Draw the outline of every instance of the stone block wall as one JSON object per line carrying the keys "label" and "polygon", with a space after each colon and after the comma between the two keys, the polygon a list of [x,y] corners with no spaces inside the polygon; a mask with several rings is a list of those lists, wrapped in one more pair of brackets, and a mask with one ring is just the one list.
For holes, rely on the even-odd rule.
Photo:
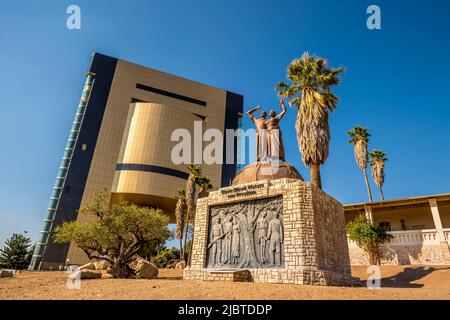
{"label": "stone block wall", "polygon": [[[392,265],[450,265],[450,252],[448,242],[441,242],[443,243],[419,245],[421,244],[401,245],[384,245],[380,248],[381,264]],[[368,255],[360,248],[353,245],[349,250],[351,265],[369,265]]]}
{"label": "stone block wall", "polygon": [[249,270],[242,270],[230,272],[224,271],[226,272],[215,270],[210,270],[212,271],[208,271],[206,278],[201,280],[212,281],[237,282],[246,282],[250,281],[250,275],[248,271]]}

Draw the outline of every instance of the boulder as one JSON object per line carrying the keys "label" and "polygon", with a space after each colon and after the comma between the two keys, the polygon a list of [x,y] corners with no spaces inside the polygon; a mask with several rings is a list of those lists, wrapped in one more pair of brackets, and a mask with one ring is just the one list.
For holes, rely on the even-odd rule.
{"label": "boulder", "polygon": [[181,261],[177,263],[175,267],[175,269],[183,269],[187,266],[186,265],[185,261]]}
{"label": "boulder", "polygon": [[78,269],[81,270],[96,270],[96,267],[94,263],[92,262],[90,262],[86,264],[79,267]]}
{"label": "boulder", "polygon": [[101,261],[94,262],[95,270],[107,270],[109,268],[110,264],[109,262],[104,260],[99,260]]}
{"label": "boulder", "polygon": [[175,268],[178,263],[182,261],[183,260],[177,259],[173,259],[169,261],[166,266],[167,269],[171,269]]}
{"label": "boulder", "polygon": [[14,272],[13,270],[9,270],[1,269],[0,272],[0,278],[4,278],[11,277],[13,276]]}
{"label": "boulder", "polygon": [[99,279],[103,276],[102,275],[101,271],[91,270],[77,270],[69,275],[69,279],[75,280],[76,279],[77,279],[79,275],[79,279]]}
{"label": "boulder", "polygon": [[135,271],[138,276],[142,278],[148,279],[152,279],[157,278],[158,273],[158,269],[157,266],[150,262],[149,262],[141,257],[137,256],[136,256],[135,260],[129,264],[130,268]]}

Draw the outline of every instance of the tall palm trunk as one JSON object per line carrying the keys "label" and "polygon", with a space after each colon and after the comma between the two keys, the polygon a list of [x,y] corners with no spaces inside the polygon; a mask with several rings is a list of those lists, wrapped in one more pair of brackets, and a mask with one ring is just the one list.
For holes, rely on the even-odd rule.
{"label": "tall palm trunk", "polygon": [[[188,235],[189,223],[189,218],[190,208],[188,208],[186,214],[186,218],[184,226],[184,238],[183,253],[185,253],[186,246],[187,242]],[[186,256],[187,255],[183,254],[183,260],[186,260]]]}
{"label": "tall palm trunk", "polygon": [[181,238],[179,239],[180,249],[180,259],[183,260],[184,260],[184,256],[183,243],[183,239]]}
{"label": "tall palm trunk", "polygon": [[183,243],[184,229],[184,220],[186,213],[185,192],[182,192],[185,190],[179,190],[178,193],[177,198],[178,198],[175,210],[176,224],[176,235],[180,242],[180,258],[184,260],[184,252],[182,244]]}
{"label": "tall palm trunk", "polygon": [[322,189],[321,179],[320,170],[320,165],[311,163],[310,166],[311,184],[321,189]]}
{"label": "tall palm trunk", "polygon": [[363,172],[366,186],[368,193],[368,197],[369,195],[370,202],[373,202],[373,200],[370,186],[368,178],[366,169],[363,170]]}
{"label": "tall palm trunk", "polygon": [[[186,251],[186,248],[189,230],[189,225],[191,224],[190,217],[191,213],[195,213],[196,197],[196,182],[195,177],[196,176],[190,175],[186,183],[186,196],[187,208],[185,224],[184,239],[184,251]],[[187,258],[185,254],[185,261],[187,264]]]}
{"label": "tall palm trunk", "polygon": [[379,188],[382,201],[384,201],[384,196],[381,185]]}
{"label": "tall palm trunk", "polygon": [[189,246],[189,254],[187,264],[189,266],[191,266],[192,256],[192,252],[193,244],[195,225],[193,225],[192,228],[192,233],[191,242]]}

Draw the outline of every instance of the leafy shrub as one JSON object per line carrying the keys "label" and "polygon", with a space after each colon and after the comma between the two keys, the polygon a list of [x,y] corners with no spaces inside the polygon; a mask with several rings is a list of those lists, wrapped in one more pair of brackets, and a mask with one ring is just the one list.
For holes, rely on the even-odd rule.
{"label": "leafy shrub", "polygon": [[380,264],[380,260],[379,247],[381,244],[389,242],[393,237],[393,236],[387,233],[385,229],[372,225],[365,215],[359,215],[353,220],[348,222],[346,227],[350,240],[355,241],[360,248],[367,252],[371,264]]}
{"label": "leafy shrub", "polygon": [[165,268],[170,261],[176,259],[180,259],[180,253],[179,249],[172,247],[174,248],[161,250],[158,254],[155,259],[155,263],[158,267],[159,268]]}

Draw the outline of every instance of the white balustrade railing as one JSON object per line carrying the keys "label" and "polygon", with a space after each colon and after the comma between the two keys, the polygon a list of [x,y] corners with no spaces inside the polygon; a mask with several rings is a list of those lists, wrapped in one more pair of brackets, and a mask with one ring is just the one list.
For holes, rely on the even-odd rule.
{"label": "white balustrade railing", "polygon": [[425,229],[423,230],[417,230],[395,231],[389,233],[395,237],[389,243],[393,245],[412,244],[428,244],[439,243],[439,239],[437,239],[437,234],[435,229]]}
{"label": "white balustrade railing", "polygon": [[[389,245],[419,245],[436,244],[440,243],[440,240],[435,229],[426,229],[422,230],[415,230],[397,231],[393,231],[389,232],[393,237],[389,243]],[[444,235],[446,241],[450,242],[450,228],[446,229],[443,229]],[[355,247],[358,245],[353,241],[349,239],[348,240],[349,247]]]}
{"label": "white balustrade railing", "polygon": [[447,241],[450,242],[450,228],[446,228],[448,229],[443,229],[444,233],[444,236]]}

